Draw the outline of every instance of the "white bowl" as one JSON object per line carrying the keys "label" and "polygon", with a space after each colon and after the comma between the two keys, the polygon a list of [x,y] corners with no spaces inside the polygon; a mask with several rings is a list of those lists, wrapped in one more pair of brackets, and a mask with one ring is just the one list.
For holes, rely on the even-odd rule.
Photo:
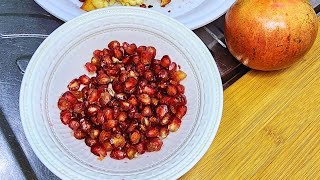
{"label": "white bowl", "polygon": [[[51,34],[41,45],[31,59],[23,79],[20,96],[20,110],[23,127],[27,138],[34,151],[41,161],[54,173],[59,177],[63,179],[173,179],[181,176],[193,167],[197,163],[207,150],[215,137],[221,118],[223,102],[223,92],[219,72],[214,60],[206,47],[198,37],[190,30],[175,20],[159,13],[141,8],[122,7],[109,8],[87,13],[64,24]],[[74,138],[70,129],[61,123],[57,103],[59,96],[67,90],[67,85],[69,81],[85,73],[84,64],[90,60],[93,50],[102,49],[112,40],[125,41],[139,45],[150,45],[156,47],[158,58],[166,54],[170,55],[171,59],[181,65],[182,70],[189,75],[183,82],[186,88],[187,105],[188,111],[178,132],[171,133],[164,141],[164,144],[160,152],[147,153],[132,160],[127,159],[119,161],[109,158],[99,161],[95,155],[91,154],[90,149],[85,143]]]}

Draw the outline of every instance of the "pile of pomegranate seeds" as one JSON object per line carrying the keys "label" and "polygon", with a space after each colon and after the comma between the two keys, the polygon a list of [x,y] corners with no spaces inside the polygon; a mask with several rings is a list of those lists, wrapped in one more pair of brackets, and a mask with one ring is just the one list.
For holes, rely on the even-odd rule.
{"label": "pile of pomegranate seeds", "polygon": [[168,55],[163,56],[161,60],[155,59],[156,51],[154,47],[138,46],[125,42],[121,45],[118,41],[113,41],[108,44],[108,48],[101,50],[95,50],[92,57],[91,62],[86,63],[85,67],[92,76],[82,75],[78,78],[71,81],[68,86],[69,91],[67,91],[58,99],[58,106],[61,111],[60,116],[62,123],[69,126],[73,130],[75,139],[84,139],[87,146],[91,147],[91,152],[103,159],[110,151],[110,157],[119,160],[126,158],[131,159],[135,158],[139,154],[143,154],[147,152],[159,151],[163,144],[162,139],[166,138],[170,132],[174,132],[178,130],[181,124],[181,120],[187,111],[187,101],[184,94],[185,88],[179,82],[186,78],[186,74],[178,68],[178,65],[170,59]]}

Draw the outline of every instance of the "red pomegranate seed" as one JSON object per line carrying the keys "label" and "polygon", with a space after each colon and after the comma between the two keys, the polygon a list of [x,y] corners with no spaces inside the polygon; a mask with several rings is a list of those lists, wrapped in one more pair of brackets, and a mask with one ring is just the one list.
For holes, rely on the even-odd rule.
{"label": "red pomegranate seed", "polygon": [[152,115],[152,110],[150,106],[145,106],[142,111],[142,115],[148,117]]}
{"label": "red pomegranate seed", "polygon": [[177,109],[176,116],[180,119],[182,119],[186,113],[187,111],[187,107],[185,106],[178,106]]}
{"label": "red pomegranate seed", "polygon": [[152,139],[148,142],[146,146],[147,146],[147,149],[149,152],[158,151],[160,150],[163,144],[162,140],[159,138],[154,138]]}
{"label": "red pomegranate seed", "polygon": [[125,158],[126,157],[126,153],[124,151],[120,150],[113,150],[110,155],[110,157],[117,160],[121,160]]}
{"label": "red pomegranate seed", "polygon": [[159,132],[161,138],[164,139],[168,136],[169,132],[170,131],[166,128],[168,127],[162,127]]}
{"label": "red pomegranate seed", "polygon": [[80,129],[76,129],[75,131],[74,129],[74,136],[75,138],[80,140],[85,138],[86,134],[85,132]]}
{"label": "red pomegranate seed", "polygon": [[102,60],[104,64],[105,63],[107,65],[109,65],[113,63],[113,61],[111,57],[111,55],[104,55]]}
{"label": "red pomegranate seed", "polygon": [[144,73],[144,78],[149,81],[154,81],[154,75],[152,71],[150,70],[146,70]]}
{"label": "red pomegranate seed", "polygon": [[103,85],[108,84],[111,80],[109,76],[105,74],[99,74],[97,77],[98,84]]}
{"label": "red pomegranate seed", "polygon": [[86,70],[90,73],[92,73],[96,72],[97,68],[95,65],[89,62],[88,61],[85,65]]}
{"label": "red pomegranate seed", "polygon": [[123,52],[119,49],[121,48],[117,48],[115,49],[114,50],[114,54],[115,58],[120,59],[123,57]]}
{"label": "red pomegranate seed", "polygon": [[89,133],[92,127],[92,123],[90,121],[82,119],[81,121],[80,119],[80,127],[83,132]]}
{"label": "red pomegranate seed", "polygon": [[146,150],[146,144],[143,142],[141,142],[137,144],[136,143],[135,147],[138,153],[140,154],[144,154]]}
{"label": "red pomegranate seed", "polygon": [[158,137],[159,135],[159,129],[154,127],[154,128],[149,129],[146,133],[146,136],[150,138],[154,137]]}
{"label": "red pomegranate seed", "polygon": [[124,147],[125,143],[126,145],[126,141],[125,139],[122,135],[118,134],[114,135],[113,135],[110,140],[110,143],[116,148],[120,148]]}
{"label": "red pomegranate seed", "polygon": [[151,101],[151,99],[149,95],[147,94],[143,94],[139,95],[139,100],[142,104],[146,105],[150,105]]}
{"label": "red pomegranate seed", "polygon": [[108,120],[102,125],[102,129],[111,130],[111,129],[116,127],[118,123],[118,121],[116,120]]}
{"label": "red pomegranate seed", "polygon": [[138,154],[136,149],[132,147],[129,147],[126,152],[127,154],[128,159],[130,159],[130,160],[136,157],[137,157]]}
{"label": "red pomegranate seed", "polygon": [[97,125],[102,125],[105,121],[104,113],[100,111],[97,113],[96,119],[97,117],[96,122],[93,122]]}
{"label": "red pomegranate seed", "polygon": [[112,41],[108,44],[108,48],[110,49],[114,49],[120,47],[121,45],[119,41],[114,40]]}
{"label": "red pomegranate seed", "polygon": [[152,87],[150,86],[152,85],[147,85],[142,88],[142,92],[151,96],[156,94],[157,91],[155,91],[157,90]]}
{"label": "red pomegranate seed", "polygon": [[152,57],[152,61],[155,57],[156,55],[156,49],[154,47],[150,46],[149,45],[146,49],[147,52],[151,53]]}
{"label": "red pomegranate seed", "polygon": [[80,87],[80,81],[77,79],[73,79],[68,85],[68,89],[71,91],[77,91]]}
{"label": "red pomegranate seed", "polygon": [[100,131],[100,130],[96,128],[92,128],[89,133],[90,138],[95,139],[97,139],[99,137]]}
{"label": "red pomegranate seed", "polygon": [[127,118],[127,113],[125,112],[120,112],[117,118],[119,121],[125,121]]}
{"label": "red pomegranate seed", "polygon": [[95,139],[90,138],[92,137],[86,137],[85,140],[85,144],[90,147],[91,147],[97,144],[99,142]]}
{"label": "red pomegranate seed", "polygon": [[137,106],[138,104],[138,99],[135,97],[137,96],[131,95],[128,100],[129,104],[133,107],[133,106]]}
{"label": "red pomegranate seed", "polygon": [[72,108],[72,103],[67,100],[63,97],[60,97],[58,101],[58,108],[63,111],[64,110],[68,110]]}
{"label": "red pomegranate seed", "polygon": [[107,75],[112,76],[118,76],[116,75],[120,74],[121,70],[120,72],[120,69],[116,66],[112,67],[108,67],[104,69]]}
{"label": "red pomegranate seed", "polygon": [[111,137],[111,135],[112,135],[110,131],[108,131],[102,130],[100,134],[99,133],[99,138],[98,138],[100,143],[104,143],[105,141],[109,141]]}
{"label": "red pomegranate seed", "polygon": [[132,132],[138,127],[138,123],[131,123],[128,128],[127,131],[128,133]]}
{"label": "red pomegranate seed", "polygon": [[179,129],[181,124],[181,120],[178,118],[174,116],[173,116],[171,121],[169,125],[168,124],[168,128],[170,132],[174,132],[178,130]]}
{"label": "red pomegranate seed", "polygon": [[91,65],[92,64],[97,67],[100,67],[101,66],[101,62],[99,58],[95,57],[92,57],[91,61]]}
{"label": "red pomegranate seed", "polygon": [[168,109],[167,105],[161,105],[157,107],[156,110],[156,111],[158,118],[162,119],[165,115],[167,112],[168,114]]}
{"label": "red pomegranate seed", "polygon": [[161,65],[154,65],[152,68],[154,72],[154,74],[158,74],[162,69]]}
{"label": "red pomegranate seed", "polygon": [[97,103],[100,96],[99,92],[95,89],[91,90],[93,91],[88,95],[88,103],[90,104]]}
{"label": "red pomegranate seed", "polygon": [[177,70],[177,64],[174,62],[172,62],[169,67],[169,71],[171,71],[172,72]]}
{"label": "red pomegranate seed", "polygon": [[140,56],[141,60],[141,63],[145,65],[150,65],[154,57],[153,56],[152,52],[148,52],[147,50],[141,52],[141,58]]}
{"label": "red pomegranate seed", "polygon": [[177,93],[177,88],[175,86],[171,85],[170,84],[167,88],[167,94],[170,96],[175,96],[178,92]]}
{"label": "red pomegranate seed", "polygon": [[137,132],[133,132],[130,137],[130,140],[132,144],[137,144],[140,140],[141,136],[139,132],[135,131]]}
{"label": "red pomegranate seed", "polygon": [[98,115],[96,114],[100,111],[100,107],[96,105],[92,104],[93,105],[89,105],[87,109],[87,113],[89,116],[93,116]]}
{"label": "red pomegranate seed", "polygon": [[99,50],[95,50],[93,53],[93,56],[97,58],[101,58],[99,57],[103,56],[103,51]]}
{"label": "red pomegranate seed", "polygon": [[151,98],[151,104],[155,106],[157,106],[159,102],[160,101],[156,98]]}
{"label": "red pomegranate seed", "polygon": [[163,125],[167,125],[170,121],[171,116],[170,115],[168,112],[160,121],[160,124]]}
{"label": "red pomegranate seed", "polygon": [[79,129],[80,125],[79,121],[75,120],[76,119],[71,119],[71,120],[68,125],[70,129],[71,129],[75,131],[75,130]]}
{"label": "red pomegranate seed", "polygon": [[106,158],[107,153],[106,149],[100,144],[96,144],[91,147],[91,151],[94,155],[99,156],[99,159],[102,160],[105,156]]}
{"label": "red pomegranate seed", "polygon": [[101,145],[103,145],[107,152],[109,152],[113,150],[113,147],[110,142],[105,142]]}
{"label": "red pomegranate seed", "polygon": [[158,74],[158,78],[163,81],[163,80],[167,80],[169,77],[168,71],[164,69],[160,70]]}
{"label": "red pomegranate seed", "polygon": [[108,106],[106,105],[111,101],[112,97],[108,92],[104,92],[102,93],[101,93],[99,101],[100,105],[104,107],[104,106]]}
{"label": "red pomegranate seed", "polygon": [[71,92],[77,99],[77,100],[82,102],[83,100],[83,95],[81,91],[71,91]]}
{"label": "red pomegranate seed", "polygon": [[146,66],[142,63],[138,63],[136,66],[136,70],[138,74],[138,75],[143,76],[145,72],[146,68]]}
{"label": "red pomegranate seed", "polygon": [[66,91],[68,92],[65,92],[62,96],[68,101],[73,104],[77,103],[78,101],[78,100],[70,91]]}
{"label": "red pomegranate seed", "polygon": [[171,60],[169,56],[167,55],[166,55],[162,57],[161,62],[161,66],[165,68],[169,68],[170,64],[171,64]]}
{"label": "red pomegranate seed", "polygon": [[183,85],[179,84],[177,85],[176,86],[177,90],[179,94],[184,94],[185,92],[185,87]]}
{"label": "red pomegranate seed", "polygon": [[120,93],[123,92],[124,88],[124,85],[123,87],[122,82],[121,84],[118,80],[114,80],[112,83],[112,88],[116,93]]}
{"label": "red pomegranate seed", "polygon": [[159,119],[156,117],[153,116],[149,118],[149,121],[154,124],[158,124],[159,123]]}
{"label": "red pomegranate seed", "polygon": [[105,108],[103,111],[105,120],[110,120],[114,119],[114,115],[113,117],[114,112],[113,109],[109,108]]}
{"label": "red pomegranate seed", "polygon": [[139,46],[137,49],[137,53],[139,54],[143,53],[141,52],[146,50],[146,46]]}
{"label": "red pomegranate seed", "polygon": [[125,52],[130,55],[131,55],[135,53],[136,53],[137,48],[136,44],[131,44],[126,46],[124,45],[123,44]]}
{"label": "red pomegranate seed", "polygon": [[62,111],[60,113],[60,119],[63,124],[66,125],[70,123],[72,117],[72,113],[70,111],[66,110]]}

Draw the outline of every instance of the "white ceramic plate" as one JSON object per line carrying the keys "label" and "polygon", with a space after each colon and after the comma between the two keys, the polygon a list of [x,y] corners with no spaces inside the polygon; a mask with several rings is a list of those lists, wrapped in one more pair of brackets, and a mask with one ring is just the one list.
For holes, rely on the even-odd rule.
{"label": "white ceramic plate", "polygon": [[[194,166],[207,150],[215,137],[221,118],[223,102],[223,92],[219,72],[214,60],[204,44],[193,32],[175,20],[157,12],[138,8],[121,7],[117,8],[109,8],[87,13],[64,24],[55,31],[42,43],[33,56],[28,66],[21,85],[20,102],[20,110],[23,127],[27,138],[34,151],[41,161],[54,173],[62,179],[173,179],[181,176]],[[171,133],[165,140],[161,151],[142,155],[132,160],[127,159],[119,161],[109,158],[99,161],[90,151],[83,141],[77,140],[72,136],[72,131],[60,122],[57,101],[60,95],[67,90],[66,86],[70,80],[85,73],[84,64],[91,59],[92,52],[97,49],[102,49],[112,40],[125,41],[139,45],[151,45],[157,48],[157,59],[168,53],[172,60],[177,62],[188,75],[187,79],[182,82],[186,88],[186,95],[188,102],[188,111],[179,130],[175,133]]]}
{"label": "white ceramic plate", "polygon": [[[151,9],[162,13],[166,15],[174,18],[182,23],[191,29],[195,29],[205,25],[215,20],[225,13],[230,6],[236,1],[234,0],[173,0],[164,8],[160,7],[160,0],[145,0],[145,4],[151,4],[155,7],[151,8]],[[67,21],[86,12],[79,8],[83,4],[78,0],[34,0],[46,10],[58,18],[64,21]],[[170,9],[170,13],[168,12]]]}

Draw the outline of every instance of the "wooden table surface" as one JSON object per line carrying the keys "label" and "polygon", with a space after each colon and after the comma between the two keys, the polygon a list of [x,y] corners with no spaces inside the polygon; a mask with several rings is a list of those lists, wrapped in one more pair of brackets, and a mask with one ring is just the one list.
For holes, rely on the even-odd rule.
{"label": "wooden table surface", "polygon": [[316,41],[311,50],[295,65],[287,69],[275,72],[270,72],[252,71],[248,73],[226,90],[224,92],[224,110],[221,124],[215,139],[210,148],[203,158],[198,162],[196,166],[180,179],[245,179],[249,178],[258,179],[320,179],[320,29]]}

